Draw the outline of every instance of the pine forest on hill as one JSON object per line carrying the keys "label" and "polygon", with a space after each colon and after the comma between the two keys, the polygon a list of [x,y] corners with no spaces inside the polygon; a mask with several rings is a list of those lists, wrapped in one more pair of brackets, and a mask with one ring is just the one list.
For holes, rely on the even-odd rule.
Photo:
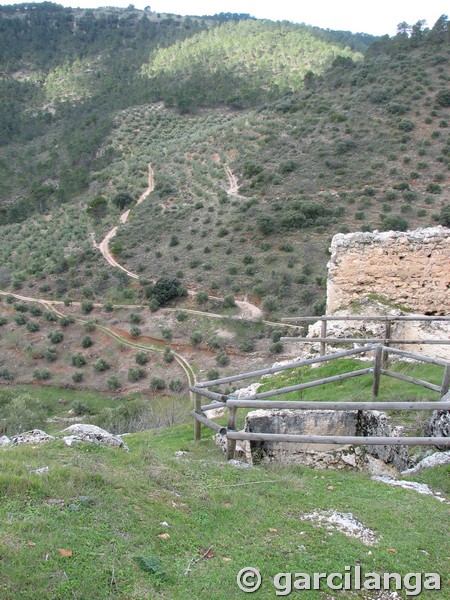
{"label": "pine forest on hill", "polygon": [[[0,235],[0,289],[48,298],[131,303],[145,300],[150,281],[162,276],[177,277],[183,287],[223,297],[249,298],[272,317],[323,312],[329,242],[334,233],[360,230],[413,228],[450,222],[448,190],[449,128],[449,40],[447,16],[442,16],[434,26],[401,24],[395,38],[327,31],[305,25],[257,20],[246,15],[224,14],[211,17],[182,17],[128,9],[68,9],[48,2],[0,7]],[[147,200],[134,208],[109,247],[122,266],[139,275],[139,282],[129,280],[121,270],[109,267],[94,246],[117,223],[125,203],[129,209],[147,186],[149,164],[154,172],[155,188]]]}

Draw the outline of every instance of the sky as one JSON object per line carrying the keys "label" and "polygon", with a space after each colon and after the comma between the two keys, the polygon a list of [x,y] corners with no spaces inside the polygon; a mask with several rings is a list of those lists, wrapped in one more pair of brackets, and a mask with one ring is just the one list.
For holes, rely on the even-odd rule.
{"label": "sky", "polygon": [[[276,20],[287,20],[330,29],[369,33],[375,35],[395,35],[398,22],[406,21],[410,25],[422,19],[426,20],[428,26],[432,27],[440,15],[450,13],[448,0],[377,0],[368,2],[367,0],[216,0],[153,0],[51,0],[65,6],[85,8],[95,8],[101,6],[111,6],[126,7],[132,3],[138,10],[149,6],[153,12],[169,13],[183,15],[210,15],[222,12],[247,13],[255,17]],[[15,4],[26,0],[0,0],[1,4]]]}

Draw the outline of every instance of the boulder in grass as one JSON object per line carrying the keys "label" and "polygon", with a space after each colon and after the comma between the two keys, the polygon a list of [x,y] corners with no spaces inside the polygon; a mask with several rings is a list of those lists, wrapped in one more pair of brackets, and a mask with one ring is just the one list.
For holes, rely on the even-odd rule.
{"label": "boulder in grass", "polygon": [[128,448],[120,437],[110,433],[103,429],[94,425],[88,424],[75,424],[65,429],[64,429],[62,433],[67,434],[63,439],[66,445],[70,446],[74,443],[78,443],[89,442],[112,446],[121,447],[128,451]]}
{"label": "boulder in grass", "polygon": [[55,440],[56,438],[39,429],[34,429],[29,431],[19,434],[12,436],[11,439],[12,445],[31,444],[38,444],[47,442]]}

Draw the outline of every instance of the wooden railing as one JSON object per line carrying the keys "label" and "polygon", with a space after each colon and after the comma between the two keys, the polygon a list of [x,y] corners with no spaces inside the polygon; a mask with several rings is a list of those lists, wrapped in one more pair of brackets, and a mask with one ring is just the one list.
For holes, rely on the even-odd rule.
{"label": "wooden railing", "polygon": [[[311,343],[320,342],[320,355],[326,355],[327,347],[327,343],[360,343],[367,344],[378,343],[387,346],[393,344],[418,345],[416,344],[450,345],[450,339],[431,339],[409,340],[403,338],[399,339],[392,338],[392,323],[397,322],[450,322],[450,316],[417,316],[407,315],[395,316],[387,315],[365,316],[342,316],[325,315],[321,316],[310,316],[287,318],[283,318],[282,322],[293,324],[304,322],[321,322],[321,332],[320,337],[282,337],[280,341],[286,341],[307,342]],[[332,337],[327,337],[327,324],[331,321],[350,321],[373,322],[380,322],[385,323],[384,338],[372,338],[350,337],[346,338]]]}
{"label": "wooden railing", "polygon": [[[195,440],[201,439],[201,426],[204,425],[227,437],[227,459],[234,457],[237,440],[248,440],[284,442],[366,445],[450,446],[450,437],[417,437],[331,436],[255,433],[237,430],[237,412],[239,408],[310,410],[384,410],[419,411],[450,410],[450,362],[381,345],[367,345],[359,348],[290,363],[261,370],[239,374],[219,379],[197,383],[189,389],[195,394],[195,409],[190,413],[195,421]],[[329,377],[259,393],[240,399],[230,394],[223,394],[207,389],[217,386],[259,377],[301,367],[372,352],[375,354],[372,366]],[[302,390],[365,375],[373,375],[372,396],[371,402],[274,401],[267,399],[290,392]],[[440,401],[394,402],[377,400],[379,395],[380,381],[382,375],[402,380],[431,390],[439,394]],[[442,380],[440,385],[412,377],[383,368],[383,356],[393,354],[403,357],[440,366],[444,369]],[[205,416],[206,411],[222,407],[228,409],[228,420],[227,427],[221,426]],[[202,406],[202,397],[213,402]]]}

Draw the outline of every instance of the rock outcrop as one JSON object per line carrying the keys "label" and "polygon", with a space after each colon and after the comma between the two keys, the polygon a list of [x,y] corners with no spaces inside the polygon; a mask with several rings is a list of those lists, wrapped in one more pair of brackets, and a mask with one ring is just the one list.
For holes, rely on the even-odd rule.
{"label": "rock outcrop", "polygon": [[39,429],[34,429],[29,431],[19,434],[12,436],[11,439],[12,445],[29,444],[37,444],[44,443],[55,440],[56,438]]}
{"label": "rock outcrop", "polygon": [[[265,442],[252,440],[248,442],[238,442],[236,449],[236,456],[251,463],[261,463],[275,462],[300,464],[318,469],[332,468],[340,470],[359,469],[379,472],[390,475],[395,474],[410,466],[406,446],[394,446],[372,445],[364,447],[340,444],[316,444],[285,442]],[[305,435],[353,436],[395,436],[401,434],[401,428],[391,427],[384,412],[350,410],[342,411],[320,410],[275,410],[259,410],[248,412],[245,423],[245,431],[253,433],[278,433]],[[216,441],[226,452],[226,437],[216,434]]]}
{"label": "rock outcrop", "polygon": [[64,442],[68,447],[75,443],[88,442],[112,446],[121,447],[128,451],[128,448],[120,437],[116,436],[97,426],[88,424],[75,424],[65,429],[61,433],[70,434],[63,437]]}

